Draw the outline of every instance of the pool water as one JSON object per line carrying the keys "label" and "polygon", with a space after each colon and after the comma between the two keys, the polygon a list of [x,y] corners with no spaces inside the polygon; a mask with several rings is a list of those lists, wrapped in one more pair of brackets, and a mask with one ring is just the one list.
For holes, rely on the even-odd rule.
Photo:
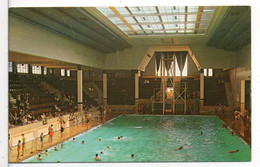
{"label": "pool water", "polygon": [[[53,148],[49,149],[49,156],[43,156],[44,160],[38,160],[32,157],[23,162],[94,162],[95,154],[98,153],[102,162],[163,162],[167,161],[176,162],[185,161],[183,162],[192,161],[251,161],[251,149],[242,139],[235,135],[231,136],[229,133],[229,129],[224,129],[221,127],[223,123],[220,119],[215,116],[154,116],[128,115],[126,116],[121,116],[104,125],[82,134],[76,137],[76,142],[69,141],[64,143],[64,148],[61,149],[59,145],[58,147],[59,151],[54,151]],[[227,153],[226,151],[234,150],[238,149],[240,152],[232,153]],[[131,159],[131,154],[135,154],[135,159]],[[118,136],[123,136],[123,139],[117,140]],[[107,146],[111,146],[111,150],[106,149]],[[80,144],[83,139],[86,144]],[[175,150],[182,146],[182,150]],[[198,135],[202,131],[204,135]],[[103,141],[98,141],[100,137]],[[100,154],[101,150],[105,154]]]}

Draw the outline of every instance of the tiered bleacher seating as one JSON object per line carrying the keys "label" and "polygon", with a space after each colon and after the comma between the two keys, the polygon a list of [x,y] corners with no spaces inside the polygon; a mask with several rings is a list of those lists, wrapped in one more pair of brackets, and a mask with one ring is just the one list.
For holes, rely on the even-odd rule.
{"label": "tiered bleacher seating", "polygon": [[75,80],[62,80],[61,78],[55,77],[50,77],[45,79],[46,82],[51,85],[55,88],[59,90],[64,92],[67,96],[70,95],[74,96],[75,98],[77,95],[77,81]]}
{"label": "tiered bleacher seating", "polygon": [[[10,103],[9,109],[10,113],[14,116],[15,114],[22,115],[18,112],[20,112],[20,108],[24,109],[23,113],[32,115],[35,119],[41,119],[39,118],[42,113],[52,113],[56,111],[52,108],[56,105],[62,110],[58,114],[62,114],[70,111],[74,106],[67,104],[60,100],[58,102],[55,98],[55,95],[50,93],[48,90],[44,90],[41,85],[41,82],[50,79],[45,76],[38,75],[20,74],[9,74],[9,88],[10,98],[15,99],[16,102],[17,96],[19,93],[21,98],[21,103],[25,104],[26,98],[28,98],[29,106],[28,110],[24,107],[18,106],[18,103],[14,104],[14,102]],[[54,83],[61,86],[64,81],[60,81],[58,82],[52,82]],[[68,87],[72,85],[70,84],[63,84]],[[67,90],[73,90],[73,86],[71,89],[67,87]],[[17,116],[20,117],[22,116]],[[10,118],[11,119],[14,117]]]}

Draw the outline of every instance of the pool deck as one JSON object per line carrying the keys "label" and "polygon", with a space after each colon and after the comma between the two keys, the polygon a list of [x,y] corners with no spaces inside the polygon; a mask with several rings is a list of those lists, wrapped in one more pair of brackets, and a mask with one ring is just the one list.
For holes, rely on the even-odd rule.
{"label": "pool deck", "polygon": [[[43,150],[45,150],[54,146],[60,144],[69,139],[80,134],[89,130],[97,126],[102,124],[100,120],[99,122],[96,120],[91,120],[88,124],[84,122],[85,123],[79,123],[77,124],[64,129],[63,135],[61,138],[61,134],[60,130],[55,132],[54,134],[52,143],[49,142],[49,135],[44,136],[44,145]],[[38,139],[26,142],[23,156],[20,156],[20,160],[17,160],[17,146],[11,148],[13,149],[9,151],[9,162],[11,163],[20,162],[24,160],[41,152],[43,151],[39,151],[41,143],[39,139]],[[114,114],[108,115],[105,118],[105,122],[106,122],[120,115],[121,114],[115,113]],[[20,154],[22,154],[22,150],[21,148]]]}

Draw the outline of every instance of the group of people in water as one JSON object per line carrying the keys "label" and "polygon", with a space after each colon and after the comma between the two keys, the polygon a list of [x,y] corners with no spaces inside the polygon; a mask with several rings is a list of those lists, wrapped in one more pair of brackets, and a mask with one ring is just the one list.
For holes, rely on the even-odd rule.
{"label": "group of people in water", "polygon": [[[25,136],[26,135],[22,134],[22,141],[20,140],[18,140],[17,149],[18,154],[17,155],[17,160],[20,160],[20,156],[22,156],[24,155],[25,147],[25,143],[26,141]],[[43,151],[43,143],[44,137],[44,133],[42,132],[39,138],[41,143],[40,148],[42,148],[38,151],[42,151],[44,152],[39,153],[37,157],[35,157],[39,160],[43,160],[42,154],[48,156],[48,150],[47,150]],[[49,129],[49,137],[50,143],[52,142],[52,138],[54,133],[53,129],[53,125],[50,125]],[[101,158],[100,158],[98,153],[97,152],[94,159],[97,161],[101,161]],[[228,153],[235,153],[239,151],[238,149],[230,151],[225,151]],[[185,148],[182,146],[178,147],[180,148],[175,149],[175,151],[181,150]],[[232,129],[231,131],[230,129],[229,134],[233,136],[235,134]],[[226,129],[228,128],[226,124],[222,124],[222,128]],[[118,135],[117,140],[121,140],[123,137],[124,136],[119,136]],[[56,145],[54,148],[54,151],[58,151],[58,147]],[[61,150],[64,147],[63,142],[60,146]],[[135,159],[134,154],[131,154],[131,158],[134,159]],[[76,138],[74,138],[70,141],[75,142],[76,142]],[[108,145],[106,148],[107,150],[111,150],[111,149]],[[82,139],[81,144],[85,144],[85,141],[83,140]],[[203,134],[202,130],[198,135],[203,135]],[[101,138],[97,139],[101,142],[102,140]],[[101,150],[100,154],[104,154],[103,150],[102,152]],[[22,150],[22,154],[20,153]]]}
{"label": "group of people in water", "polygon": [[[46,148],[46,150],[38,154],[39,155],[35,157],[37,158],[35,159],[42,160],[44,159],[42,155],[48,156],[49,154],[48,150]],[[57,148],[60,146],[55,146],[53,150],[56,151],[60,150]],[[63,149],[64,148],[64,144],[62,143],[61,142],[60,148]],[[42,151],[41,149],[40,151]]]}

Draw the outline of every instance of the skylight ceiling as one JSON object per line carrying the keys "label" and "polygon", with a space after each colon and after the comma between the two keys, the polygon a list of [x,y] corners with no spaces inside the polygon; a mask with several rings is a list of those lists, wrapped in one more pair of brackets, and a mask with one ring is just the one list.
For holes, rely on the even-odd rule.
{"label": "skylight ceiling", "polygon": [[96,8],[101,12],[120,29],[127,35],[131,37],[142,36],[155,36],[160,35],[164,36],[179,35],[205,35],[206,32],[216,8],[215,6],[154,6],[147,7],[141,6],[139,7],[102,7]]}

